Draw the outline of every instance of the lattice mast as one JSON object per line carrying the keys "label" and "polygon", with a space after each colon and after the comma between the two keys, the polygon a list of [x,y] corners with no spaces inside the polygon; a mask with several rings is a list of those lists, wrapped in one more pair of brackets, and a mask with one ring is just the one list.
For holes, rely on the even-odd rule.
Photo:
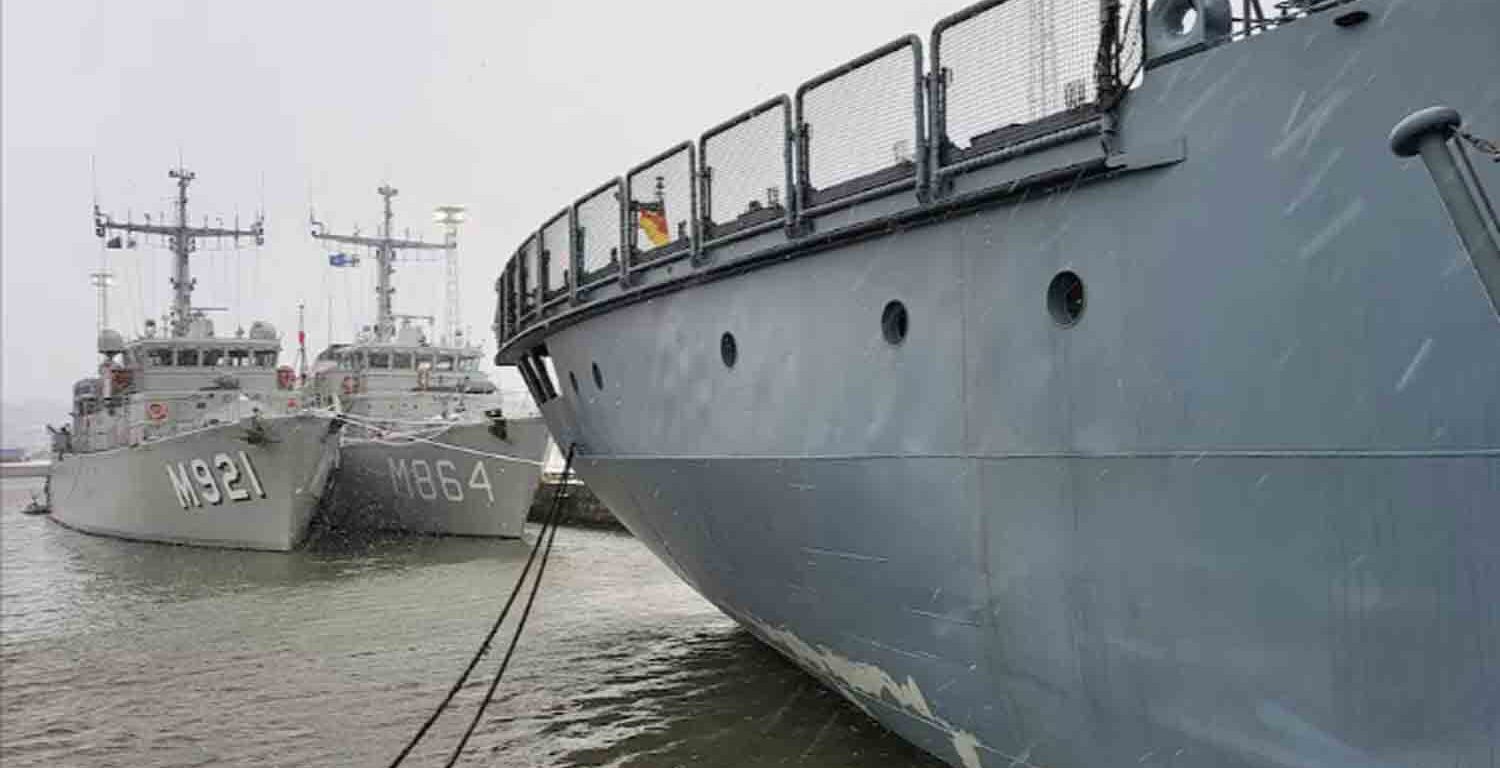
{"label": "lattice mast", "polygon": [[[229,228],[204,226],[196,227],[190,225],[188,215],[188,187],[197,175],[182,166],[169,171],[169,177],[177,181],[176,225],[146,223],[118,222],[94,205],[94,224],[96,237],[105,238],[113,231],[128,236],[134,234],[165,235],[174,256],[173,276],[170,280],[173,290],[173,300],[169,318],[170,336],[183,337],[187,335],[193,312],[191,295],[197,281],[191,276],[190,257],[197,248],[197,239],[204,237],[231,237],[237,242],[240,237],[253,237],[257,246],[264,243],[263,214],[259,214],[249,229]],[[101,302],[106,300],[101,294]]]}
{"label": "lattice mast", "polygon": [[344,244],[371,247],[375,250],[377,265],[377,315],[375,333],[377,341],[388,341],[394,338],[396,330],[392,296],[395,290],[391,283],[397,250],[454,250],[457,242],[432,243],[421,240],[393,238],[393,215],[391,199],[398,194],[398,190],[387,184],[376,189],[383,199],[383,222],[380,237],[369,237],[356,234],[344,235],[328,233],[323,223],[314,219],[311,223],[311,234],[315,239]]}
{"label": "lattice mast", "polygon": [[435,208],[434,219],[444,226],[445,244],[450,247],[445,255],[445,301],[444,312],[446,344],[459,345],[462,334],[457,249],[457,240],[458,226],[465,220],[465,210],[464,206],[446,205]]}
{"label": "lattice mast", "polygon": [[98,314],[96,331],[102,331],[108,328],[109,318],[109,300],[108,295],[113,279],[113,273],[106,269],[100,268],[102,270],[90,273],[91,284],[97,289],[98,298],[97,310]]}

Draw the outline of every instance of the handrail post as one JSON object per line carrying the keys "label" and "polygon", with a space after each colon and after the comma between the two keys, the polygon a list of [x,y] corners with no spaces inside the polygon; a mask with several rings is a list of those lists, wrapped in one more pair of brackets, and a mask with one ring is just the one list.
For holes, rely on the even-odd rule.
{"label": "handrail post", "polygon": [[[1389,141],[1393,153],[1400,157],[1420,156],[1438,190],[1439,196],[1473,264],[1488,295],[1493,310],[1500,317],[1500,247],[1493,230],[1494,222],[1487,219],[1487,214],[1463,173],[1452,152],[1464,152],[1463,147],[1452,147],[1449,142],[1462,121],[1457,111],[1447,107],[1431,107],[1413,113],[1402,120],[1392,130]],[[1476,176],[1471,182],[1476,185],[1480,183]]]}

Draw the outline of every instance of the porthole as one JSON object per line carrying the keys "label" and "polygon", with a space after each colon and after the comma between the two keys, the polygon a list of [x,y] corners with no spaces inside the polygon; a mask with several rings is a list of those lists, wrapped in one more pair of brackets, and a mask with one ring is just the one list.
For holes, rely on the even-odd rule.
{"label": "porthole", "polygon": [[1046,301],[1048,310],[1055,322],[1060,326],[1067,327],[1074,325],[1078,322],[1086,307],[1086,296],[1083,282],[1077,274],[1071,271],[1064,271],[1057,274],[1052,280],[1047,291]]}
{"label": "porthole", "polygon": [[1180,0],[1168,9],[1165,18],[1167,30],[1173,35],[1179,37],[1185,37],[1194,31],[1197,25],[1199,13],[1193,0]]}
{"label": "porthole", "polygon": [[569,370],[569,377],[571,386],[576,395],[580,394],[578,382],[575,373]]}
{"label": "porthole", "polygon": [[597,388],[602,391],[603,387],[603,380],[601,371],[596,362],[591,364],[592,370],[592,376]]}
{"label": "porthole", "polygon": [[726,332],[721,335],[720,344],[721,361],[728,368],[733,368],[737,361],[737,343],[735,338],[732,333]]}
{"label": "porthole", "polygon": [[884,339],[891,345],[898,345],[902,343],[907,335],[909,324],[908,313],[903,303],[897,300],[892,300],[885,305],[881,318],[881,328]]}

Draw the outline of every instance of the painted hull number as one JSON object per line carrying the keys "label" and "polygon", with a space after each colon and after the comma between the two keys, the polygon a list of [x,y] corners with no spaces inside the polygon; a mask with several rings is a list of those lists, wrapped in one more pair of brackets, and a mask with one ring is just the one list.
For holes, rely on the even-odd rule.
{"label": "painted hull number", "polygon": [[236,453],[238,461],[226,453],[216,453],[209,462],[199,458],[164,466],[179,504],[185,509],[221,504],[226,500],[236,502],[268,497],[266,492],[250,459],[243,450]]}
{"label": "painted hull number", "polygon": [[[460,480],[463,476],[457,465],[452,461],[445,459],[430,462],[424,459],[409,460],[386,457],[395,495],[409,499],[436,500],[440,497],[450,502],[459,503],[465,500],[465,484]],[[476,461],[468,474],[467,488],[471,491],[483,491],[490,505],[494,503],[493,490],[484,461]]]}

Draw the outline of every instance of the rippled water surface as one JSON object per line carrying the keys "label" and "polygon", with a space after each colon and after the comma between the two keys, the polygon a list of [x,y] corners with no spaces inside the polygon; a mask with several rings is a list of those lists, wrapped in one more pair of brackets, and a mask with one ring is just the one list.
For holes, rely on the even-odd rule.
{"label": "rippled water surface", "polygon": [[[447,690],[488,627],[526,557],[528,542],[399,537],[354,540],[323,533],[296,554],[233,552],[118,541],[81,534],[18,512],[40,481],[5,481],[0,531],[0,756],[4,766],[385,765]],[[618,533],[562,529],[521,646],[461,765],[677,765],[938,766],[752,638],[679,581],[632,538]],[[407,766],[440,765],[463,728],[499,659],[487,660]]]}

